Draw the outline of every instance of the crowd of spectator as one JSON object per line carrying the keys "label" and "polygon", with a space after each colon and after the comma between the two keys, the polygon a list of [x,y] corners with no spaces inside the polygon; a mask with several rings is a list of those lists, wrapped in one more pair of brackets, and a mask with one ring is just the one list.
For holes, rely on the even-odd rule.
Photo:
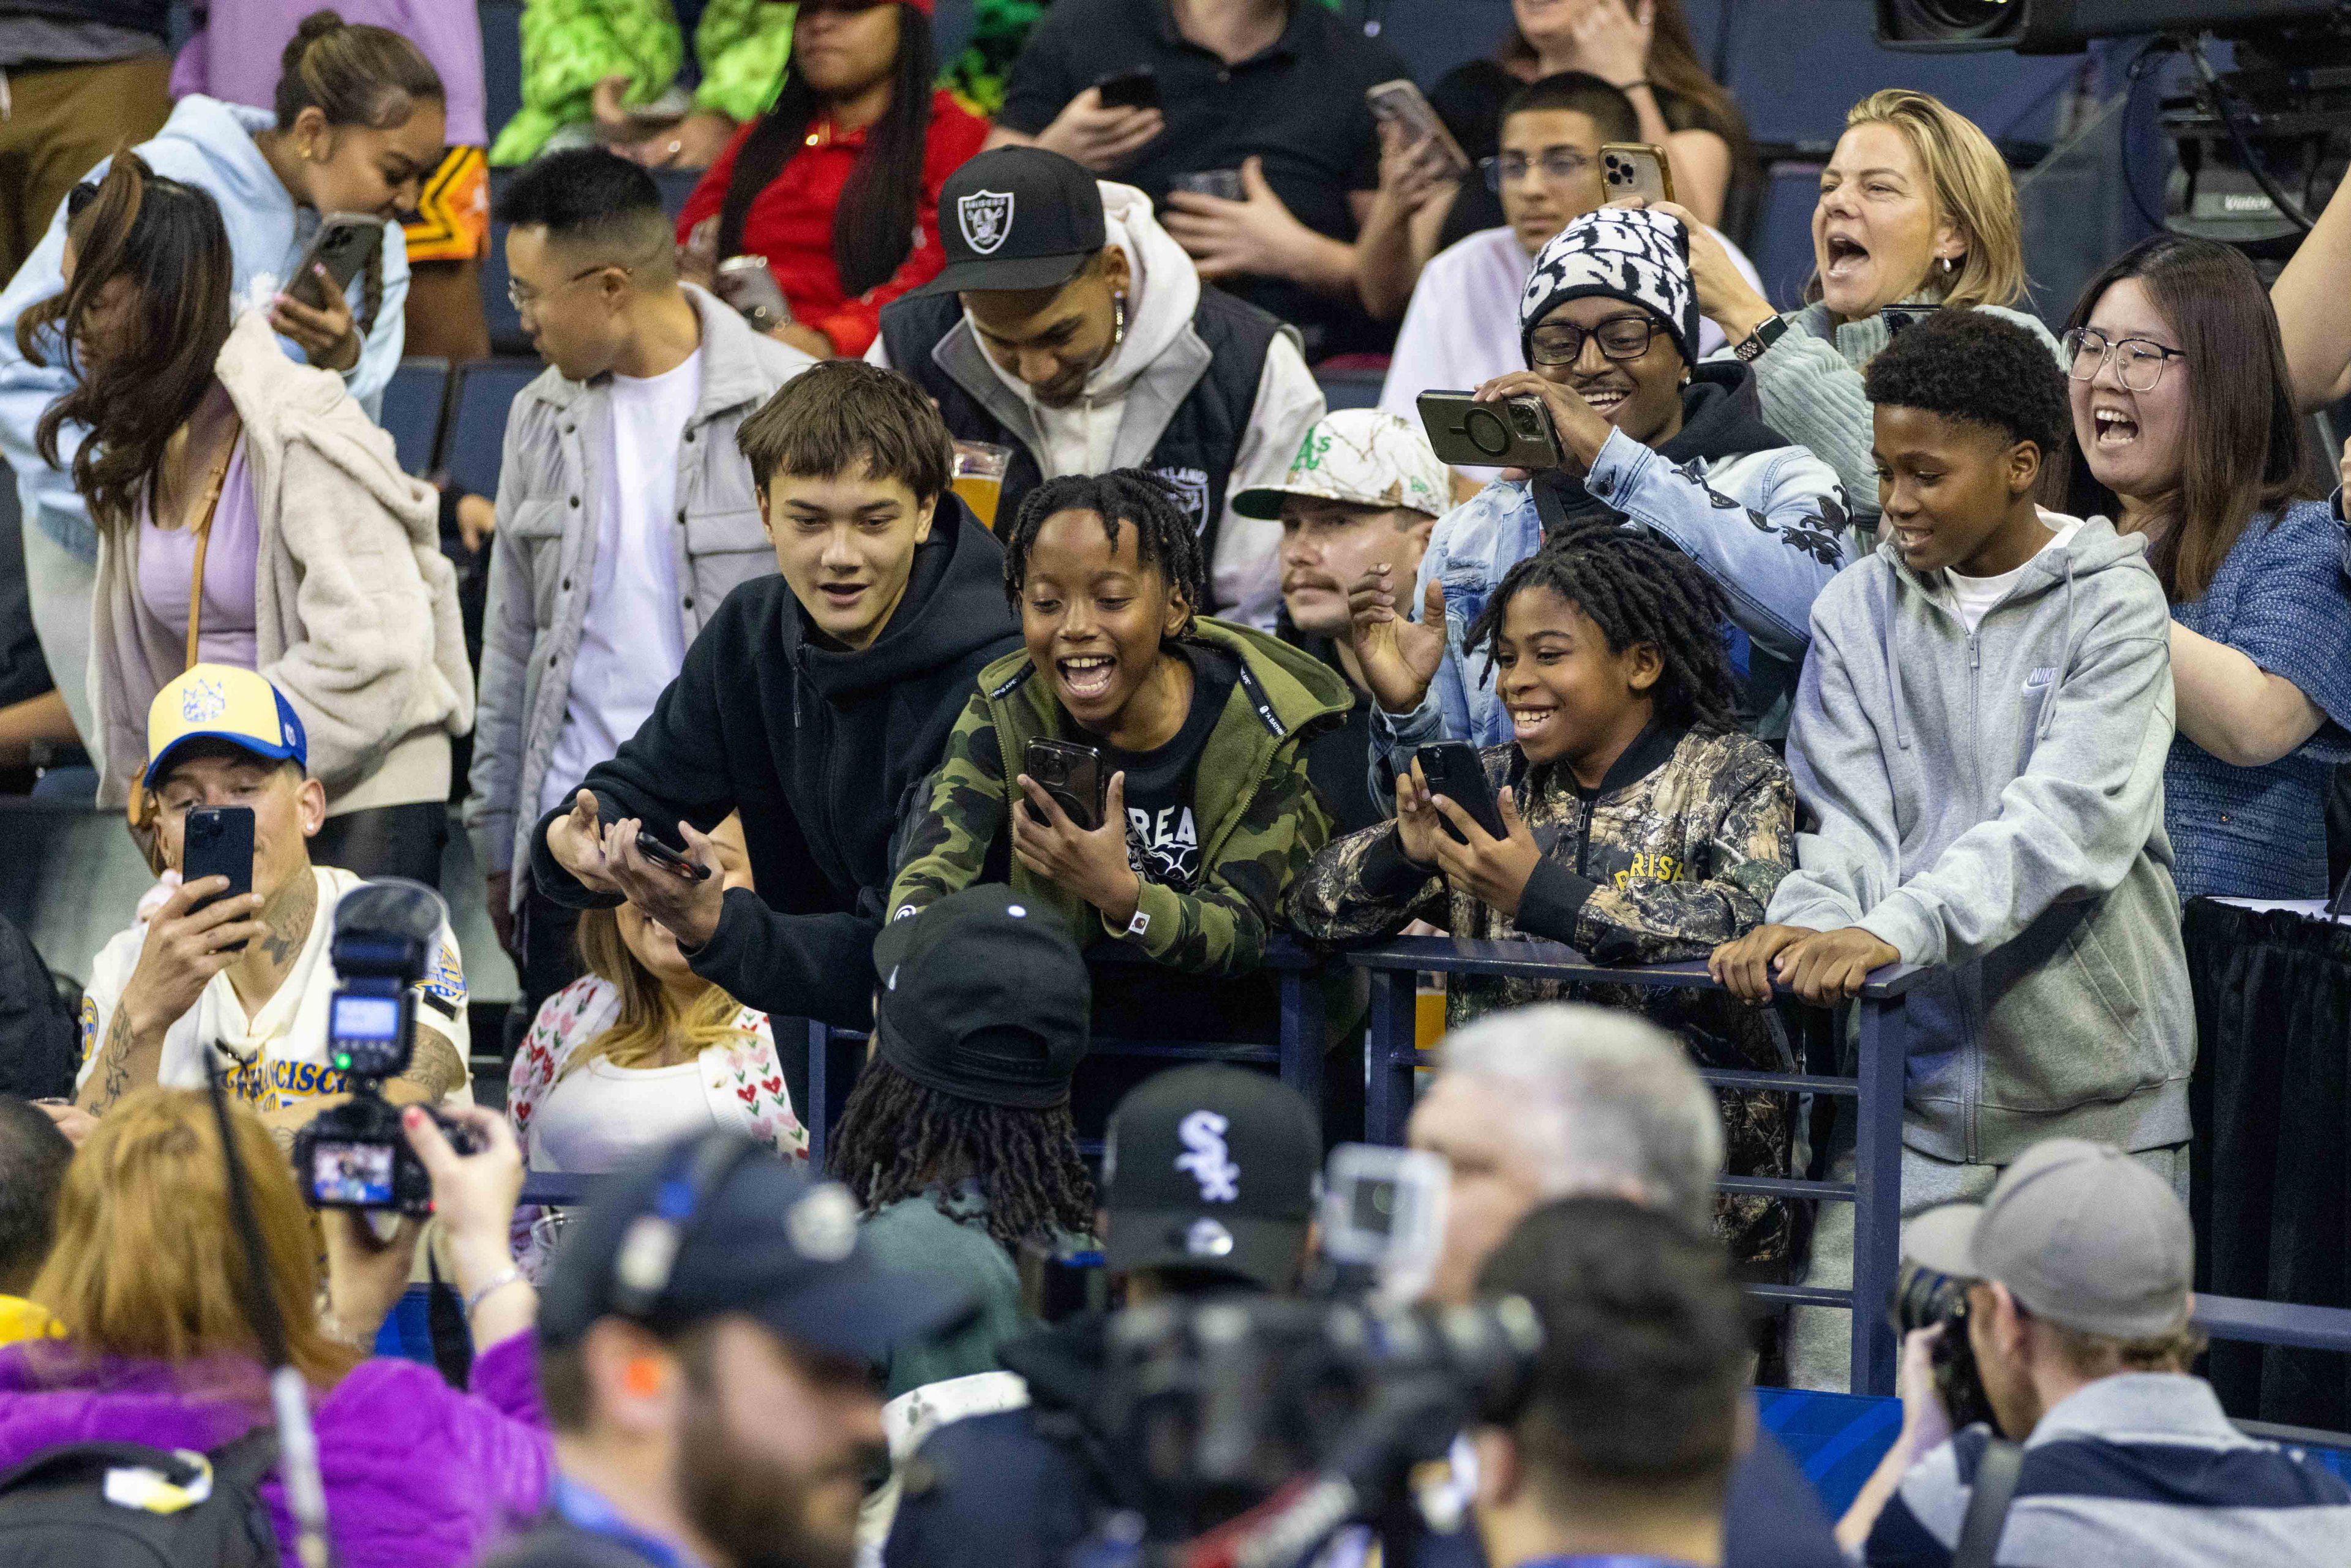
{"label": "crowd of spectator", "polygon": [[[1,1063],[0,1263],[0,1560],[73,1541],[74,1445],[114,1445],[104,1504],[163,1516],[232,1499],[257,1560],[311,1563],[320,1500],[345,1563],[1107,1564],[1280,1505],[1278,1474],[1176,1499],[1173,1428],[1136,1424],[1124,1379],[1149,1322],[1230,1335],[1274,1305],[1355,1289],[1318,1224],[1324,1154],[1362,1124],[1362,1073],[1332,1070],[1320,1103],[1261,1071],[1093,1050],[1158,1027],[1270,1055],[1269,960],[1423,933],[1570,947],[1601,966],[1703,961],[1704,988],[1457,975],[1408,1139],[1446,1186],[1414,1300],[1531,1325],[1521,1375],[1418,1434],[1406,1511],[1362,1506],[1314,1559],[1450,1564],[2327,1563],[2351,1537],[2351,1489],[2307,1456],[2239,1433],[2195,1371],[2187,900],[2324,898],[2335,770],[2351,760],[2351,550],[2306,416],[2351,387],[2351,195],[2338,197],[2273,283],[2229,246],[2160,233],[2105,265],[2060,322],[2027,310],[2025,229],[2001,150],[1957,109],[1899,86],[1861,99],[1821,168],[1803,297],[1781,309],[1743,253],[1761,177],[1740,105],[1702,67],[1678,0],[1515,0],[1508,36],[1393,111],[1406,63],[1321,0],[1073,0],[985,5],[971,51],[942,70],[932,0],[528,0],[520,111],[490,125],[473,9],[429,0],[318,10],[214,0],[173,59],[152,0],[41,0],[0,16],[0,418],[45,685],[0,692],[0,760],[86,753],[40,786],[122,818],[154,882],[95,952],[0,956],[78,978],[78,1053]],[[1855,1179],[1855,1129],[1784,1086],[1888,966],[1911,966],[1898,1177],[1904,1254],[1949,1307],[1904,1344],[1900,1437],[1834,1525],[1750,1396],[1756,1380],[1844,1386],[1855,1206],[1799,1202],[1790,1178]],[[360,1063],[338,913],[383,878],[435,887],[465,864],[519,996],[495,1046],[444,904],[394,1015],[395,1071]],[[486,355],[491,271],[542,367],[507,409],[493,496],[407,472],[380,419],[402,354]],[[337,1205],[297,1139],[374,1104],[435,1217]],[[1317,1042],[1361,1032],[1361,995],[1305,987]],[[1626,142],[1663,159],[1665,195],[1603,178]],[[819,1071],[828,1029],[871,1036],[851,1086]],[[1333,368],[1384,375],[1375,408],[1329,408]],[[526,1176],[602,1179],[589,1200],[523,1196]],[[1812,1288],[1762,1318],[1740,1284]]]}

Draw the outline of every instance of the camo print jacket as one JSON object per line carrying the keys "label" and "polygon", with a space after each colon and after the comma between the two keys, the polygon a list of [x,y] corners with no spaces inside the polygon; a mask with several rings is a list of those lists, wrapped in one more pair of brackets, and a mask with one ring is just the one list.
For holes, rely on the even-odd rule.
{"label": "camo print jacket", "polygon": [[1098,938],[1123,939],[1161,964],[1189,973],[1229,976],[1259,966],[1270,931],[1280,924],[1289,889],[1329,837],[1331,818],[1308,778],[1304,743],[1326,726],[1343,723],[1354,700],[1343,677],[1312,656],[1249,628],[1202,616],[1195,621],[1194,638],[1236,655],[1240,673],[1196,767],[1193,802],[1201,867],[1191,891],[1183,892],[1144,876],[1135,929],[1115,928],[1078,898],[1027,872],[1008,852],[1007,756],[1019,758],[1032,738],[1071,738],[1068,721],[1025,653],[1008,654],[985,668],[935,770],[903,826],[888,908],[893,922],[953,892],[991,879],[1006,879],[1024,899],[1059,913],[1086,946]]}
{"label": "camo print jacket", "polygon": [[[1510,785],[1543,856],[1513,918],[1420,871],[1404,857],[1392,823],[1335,840],[1316,857],[1293,897],[1293,923],[1304,936],[1342,945],[1385,938],[1417,917],[1472,938],[1562,941],[1600,963],[1653,963],[1696,958],[1762,923],[1771,894],[1794,864],[1795,795],[1784,764],[1747,733],[1703,734],[1654,725],[1634,741],[1593,792],[1582,789],[1563,768],[1529,768],[1514,744],[1485,748],[1480,755],[1495,789]],[[1773,1012],[1746,1008],[1719,992],[1454,975],[1447,988],[1447,1027],[1458,1027],[1488,1012],[1540,1001],[1571,999],[1638,1011],[1679,1034],[1702,1067],[1792,1071],[1792,1054]],[[1721,1091],[1730,1174],[1783,1177],[1791,1173],[1792,1105],[1782,1092]],[[1748,1194],[1719,1197],[1717,1224],[1742,1264],[1778,1263],[1788,1258],[1790,1218],[1785,1204]]]}

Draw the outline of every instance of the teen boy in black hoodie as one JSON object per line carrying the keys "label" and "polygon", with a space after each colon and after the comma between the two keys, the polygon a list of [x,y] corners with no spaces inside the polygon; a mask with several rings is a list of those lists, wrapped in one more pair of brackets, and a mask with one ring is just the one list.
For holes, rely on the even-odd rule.
{"label": "teen boy in black hoodie", "polygon": [[[947,488],[949,437],[935,409],[908,382],[861,362],[818,365],[781,389],[739,430],[780,574],[735,588],[688,650],[681,671],[636,735],[583,780],[569,810],[551,811],[533,834],[533,883],[553,901],[581,908],[632,902],[674,934],[695,971],[755,1009],[859,1028],[872,1019],[872,952],[890,873],[888,842],[902,797],[931,771],[981,667],[1022,645],[1003,596],[1003,550]],[[640,827],[715,869],[707,831],[739,809],[758,889],[723,892],[716,876],[699,882],[661,864],[637,846]]]}

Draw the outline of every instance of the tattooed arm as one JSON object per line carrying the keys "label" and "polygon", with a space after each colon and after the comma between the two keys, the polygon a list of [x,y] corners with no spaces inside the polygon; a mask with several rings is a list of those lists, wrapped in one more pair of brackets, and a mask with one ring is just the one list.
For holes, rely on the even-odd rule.
{"label": "tattooed arm", "polygon": [[394,1104],[422,1103],[434,1106],[468,1081],[466,1066],[453,1042],[437,1030],[420,1024],[414,1029],[415,1041],[413,1057],[407,1071],[384,1082],[384,1099]]}
{"label": "tattooed arm", "polygon": [[237,946],[266,937],[270,927],[255,917],[262,900],[255,894],[225,898],[190,913],[196,901],[226,893],[227,878],[213,875],[176,888],[150,922],[137,964],[109,1019],[103,1040],[84,1073],[76,1102],[81,1109],[100,1116],[128,1093],[157,1082],[165,1038],[170,1029],[194,1007],[213,977],[238,960]]}

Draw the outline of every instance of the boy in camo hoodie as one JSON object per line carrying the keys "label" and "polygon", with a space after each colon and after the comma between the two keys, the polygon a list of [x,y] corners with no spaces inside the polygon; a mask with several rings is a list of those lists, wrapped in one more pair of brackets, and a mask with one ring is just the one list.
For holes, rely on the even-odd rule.
{"label": "boy in camo hoodie", "polygon": [[[1329,835],[1329,816],[1308,779],[1304,742],[1347,715],[1353,696],[1336,671],[1264,633],[1194,613],[1205,592],[1198,537],[1186,513],[1151,474],[1133,469],[1048,481],[1026,499],[1006,538],[1006,589],[1021,621],[1026,651],[987,666],[947,744],[944,759],[904,824],[889,904],[893,923],[967,885],[1007,880],[1024,901],[1057,913],[1084,946],[1122,939],[1160,964],[1196,975],[1236,975],[1257,967],[1291,883]],[[1031,741],[1071,742],[1095,750],[1104,788],[1099,828],[1086,829],[1025,769]]]}
{"label": "boy in camo hoodie", "polygon": [[[1479,754],[1508,832],[1499,840],[1482,831],[1458,802],[1432,794],[1418,759],[1398,781],[1398,821],[1335,841],[1315,858],[1295,896],[1294,922],[1307,936],[1335,942],[1376,940],[1424,917],[1463,937],[1565,942],[1599,962],[1649,963],[1704,956],[1712,943],[1755,927],[1793,861],[1794,791],[1784,765],[1737,722],[1719,591],[1687,555],[1604,520],[1573,527],[1506,574],[1466,642],[1488,656],[1516,739]],[[1448,988],[1448,1025],[1528,1002],[1571,998],[1637,1010],[1679,1033],[1704,1066],[1786,1071],[1792,1064],[1774,1016],[1715,992],[1461,976]],[[1723,1092],[1730,1172],[1747,1176],[1790,1174],[1789,1100],[1774,1092]],[[1724,1197],[1718,1221],[1742,1263],[1779,1263],[1788,1256],[1786,1206],[1752,1196]]]}

